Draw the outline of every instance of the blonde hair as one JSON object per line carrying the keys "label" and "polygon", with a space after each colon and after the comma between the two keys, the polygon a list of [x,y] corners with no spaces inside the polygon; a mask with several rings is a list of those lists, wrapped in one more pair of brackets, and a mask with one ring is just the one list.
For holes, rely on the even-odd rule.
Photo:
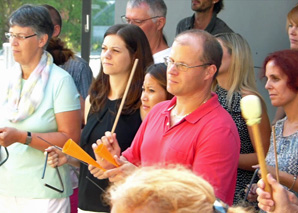
{"label": "blonde hair", "polygon": [[[228,76],[229,76],[227,81],[229,89],[228,88],[227,101],[229,109],[231,106],[233,94],[235,92],[239,92],[242,94],[253,94],[258,96],[262,99],[261,95],[257,91],[255,75],[254,70],[254,65],[252,57],[251,50],[248,43],[240,34],[234,33],[221,33],[214,36],[220,40],[227,49],[231,57],[230,65],[228,71]],[[212,89],[215,90],[218,83],[216,79],[213,83]]]}
{"label": "blonde hair", "polygon": [[290,24],[293,23],[296,25],[298,25],[298,3],[296,6],[291,9],[287,16],[286,30],[288,30]]}
{"label": "blonde hair", "polygon": [[[112,206],[114,205],[123,210],[119,212],[131,212],[137,209],[145,209],[150,212],[167,213],[189,213],[198,212],[209,213],[214,212],[213,205],[216,199],[213,188],[207,181],[181,166],[174,166],[176,167],[168,168],[144,167],[136,171],[125,179],[123,183],[112,185],[108,190],[105,197]],[[242,208],[238,207],[236,208],[229,208],[227,212],[247,212]]]}

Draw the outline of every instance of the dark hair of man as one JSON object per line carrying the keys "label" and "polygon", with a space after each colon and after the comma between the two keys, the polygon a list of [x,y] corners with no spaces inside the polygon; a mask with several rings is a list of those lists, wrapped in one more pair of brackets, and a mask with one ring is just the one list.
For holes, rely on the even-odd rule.
{"label": "dark hair of man", "polygon": [[58,10],[52,6],[47,4],[43,4],[45,5],[41,5],[48,9],[49,12],[51,16],[52,22],[53,20],[53,25],[59,25],[61,29],[62,27],[62,19],[60,14]]}
{"label": "dark hair of man", "polygon": [[9,26],[12,27],[12,26],[29,27],[33,29],[33,30],[37,35],[38,36],[46,34],[48,35],[48,39],[47,43],[44,48],[46,48],[47,45],[53,33],[54,27],[47,9],[42,6],[27,4],[25,4],[12,13],[9,19]]}
{"label": "dark hair of man", "polygon": [[265,59],[263,65],[263,69],[262,73],[263,77],[265,77],[266,71],[266,66],[269,61],[273,61],[275,66],[279,67],[282,73],[284,73],[287,77],[288,78],[287,85],[291,90],[297,93],[298,91],[298,77],[297,79],[298,73],[298,68],[297,64],[298,58],[298,50],[290,49],[286,49],[288,50],[283,50],[274,52],[268,55]]}
{"label": "dark hair of man", "polygon": [[162,0],[129,0],[128,3],[129,6],[133,8],[133,7],[137,7],[141,5],[142,3],[146,3],[149,7],[151,11],[148,11],[149,15],[153,16],[151,17],[158,16],[166,17],[167,13],[167,7],[164,1]]}
{"label": "dark hair of man", "polygon": [[218,2],[214,4],[213,13],[214,11],[217,15],[224,7],[224,5],[223,0],[219,0]]}
{"label": "dark hair of man", "polygon": [[146,71],[146,74],[150,74],[158,83],[165,91],[166,93],[166,99],[168,100],[172,98],[173,96],[172,94],[168,92],[166,88],[167,86],[167,77],[166,79],[167,71],[167,66],[163,63],[156,63],[158,64],[153,64],[148,67]]}
{"label": "dark hair of man", "polygon": [[62,65],[66,63],[70,58],[74,58],[74,53],[71,49],[67,48],[64,42],[59,38],[51,38],[48,45],[46,50],[51,54],[53,58],[53,62],[57,65]]}
{"label": "dark hair of man", "polygon": [[203,40],[202,42],[203,46],[203,53],[200,57],[199,55],[201,61],[204,63],[208,63],[213,64],[216,66],[217,70],[215,76],[214,74],[214,79],[215,79],[218,72],[219,68],[220,67],[223,53],[223,51],[220,44],[214,36],[204,30],[192,29],[183,32],[176,36],[175,41],[178,40],[181,36],[186,35],[192,35]]}
{"label": "dark hair of man", "polygon": [[[71,49],[67,48],[65,43],[59,38],[54,38],[54,37],[50,39],[50,40],[46,50],[53,56],[53,60],[56,65],[62,65],[66,63],[69,59],[74,57],[75,54],[74,53]],[[57,25],[59,25],[61,31],[62,23],[62,19],[60,14],[58,10],[52,6],[47,4],[43,4],[45,5],[41,5],[47,9],[50,15],[54,26]]]}
{"label": "dark hair of man", "polygon": [[[139,60],[136,70],[129,89],[125,103],[123,107],[122,114],[130,114],[138,110],[141,104],[140,98],[142,93],[141,88],[143,83],[145,70],[149,65],[153,63],[152,53],[150,47],[149,43],[146,36],[142,30],[137,26],[129,24],[118,24],[110,27],[106,32],[104,37],[111,35],[116,35],[122,38],[131,56],[132,61],[131,68],[132,68],[134,60],[132,59],[138,58]],[[107,100],[109,92],[110,92],[109,75],[104,74],[102,64],[101,65],[101,71],[95,80],[91,85],[90,90],[90,99],[92,112],[96,112],[103,108]]]}

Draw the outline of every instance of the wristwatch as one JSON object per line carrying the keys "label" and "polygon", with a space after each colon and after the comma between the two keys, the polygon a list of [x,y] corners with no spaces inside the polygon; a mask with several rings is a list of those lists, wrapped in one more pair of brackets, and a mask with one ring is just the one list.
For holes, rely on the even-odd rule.
{"label": "wristwatch", "polygon": [[31,142],[32,141],[31,132],[27,132],[27,135],[26,140],[24,144],[25,145],[29,145]]}

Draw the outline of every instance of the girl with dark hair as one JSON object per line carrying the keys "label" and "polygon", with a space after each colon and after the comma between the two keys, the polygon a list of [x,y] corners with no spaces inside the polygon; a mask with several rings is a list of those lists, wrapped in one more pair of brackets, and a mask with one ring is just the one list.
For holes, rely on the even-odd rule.
{"label": "girl with dark hair", "polygon": [[142,120],[143,120],[155,104],[159,103],[159,102],[171,99],[174,96],[166,90],[167,83],[166,76],[167,68],[165,64],[163,63],[159,63],[157,64],[153,64],[146,69],[146,73],[142,88],[142,94],[141,99],[142,103],[140,111]]}
{"label": "girl with dark hair", "polygon": [[[129,147],[142,121],[140,115],[140,109],[141,103],[140,99],[142,90],[141,89],[144,77],[145,70],[153,61],[152,55],[148,41],[145,35],[141,29],[135,25],[119,24],[111,27],[106,31],[102,45],[101,62],[101,71],[91,86],[89,91],[91,107],[88,116],[86,125],[83,130],[80,145],[89,155],[95,158],[94,153],[91,145],[106,134],[104,133],[111,130],[130,74],[135,59],[139,59],[127,96],[115,132],[120,139],[119,145],[122,151]],[[109,212],[109,206],[103,203],[101,199],[103,191],[109,184],[109,180],[100,180],[94,177],[89,171],[87,166],[83,164],[79,165],[78,160],[72,158],[68,159],[60,154],[58,159],[57,154],[54,153],[58,151],[50,148],[49,161],[53,167],[68,163],[76,166],[80,166],[79,187],[79,212],[91,211],[94,212]],[[95,182],[98,188],[91,182]]]}

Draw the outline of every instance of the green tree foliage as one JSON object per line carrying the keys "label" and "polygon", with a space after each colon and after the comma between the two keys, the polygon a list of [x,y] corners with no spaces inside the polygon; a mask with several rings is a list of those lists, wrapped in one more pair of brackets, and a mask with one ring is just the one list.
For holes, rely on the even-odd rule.
{"label": "green tree foliage", "polygon": [[81,26],[82,4],[82,0],[1,0],[2,6],[0,9],[0,49],[2,48],[2,44],[7,40],[3,34],[9,30],[8,23],[8,19],[11,13],[22,5],[25,4],[37,4],[41,5],[44,4],[48,4],[55,7],[60,13],[63,21],[62,26],[62,31],[60,37],[62,40],[66,42],[68,47],[73,49],[75,52],[79,52],[81,48],[81,40],[80,42],[81,34]]}
{"label": "green tree foliage", "polygon": [[[114,24],[115,8],[115,0],[93,0],[92,5],[92,23],[93,29],[92,27],[91,46],[91,52],[96,53],[98,54],[101,50],[101,47],[103,39],[104,33],[108,27]],[[102,29],[98,30],[98,28],[99,27]]]}
{"label": "green tree foliage", "polygon": [[[11,13],[22,5],[25,4],[36,4],[40,5],[44,4],[48,4],[56,8],[60,12],[62,19],[62,31],[60,37],[66,44],[71,49],[76,52],[81,52],[81,27],[82,5],[83,0],[1,0],[2,6],[0,9],[0,49],[2,49],[2,44],[7,41],[3,33],[8,32],[9,28],[8,23],[8,19]],[[91,23],[93,27],[91,29],[92,33],[91,46],[91,51],[96,52],[100,52],[103,36],[106,28],[114,24],[115,0],[92,0],[92,19]]]}
{"label": "green tree foliage", "polygon": [[8,25],[7,21],[9,17],[10,14],[17,8],[21,5],[20,1],[18,0],[2,0],[2,5],[0,8],[0,50],[2,47],[2,45],[6,40],[4,33],[8,31]]}

